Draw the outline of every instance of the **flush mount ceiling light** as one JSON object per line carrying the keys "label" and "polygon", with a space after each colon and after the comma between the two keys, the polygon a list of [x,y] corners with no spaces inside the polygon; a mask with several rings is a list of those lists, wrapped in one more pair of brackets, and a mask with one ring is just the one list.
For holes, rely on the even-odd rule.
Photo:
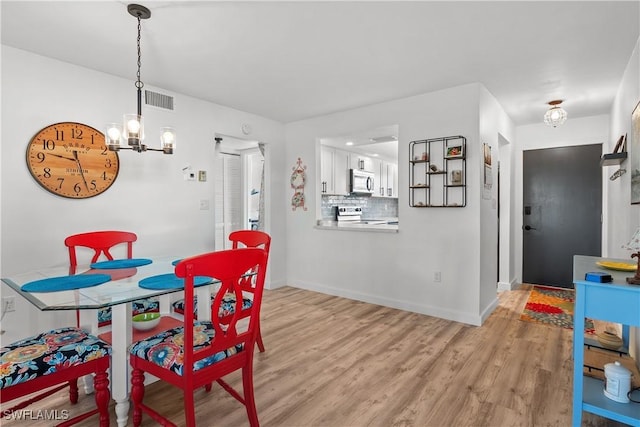
{"label": "flush mount ceiling light", "polygon": [[559,106],[564,101],[560,100],[555,100],[547,103],[552,107],[544,114],[544,120],[545,124],[555,127],[561,125],[565,122],[567,118],[567,112]]}
{"label": "flush mount ceiling light", "polygon": [[[141,74],[141,20],[150,18],[151,14],[150,10],[143,6],[135,4],[128,4],[127,9],[128,13],[137,19],[138,24],[137,29],[137,80],[135,83],[137,90],[137,114],[124,114],[123,124],[115,123],[111,123],[107,125],[107,129],[105,137],[106,144],[111,151],[117,151],[121,149],[130,149],[138,152],[153,151],[160,151],[166,154],[172,154],[175,147],[176,139],[176,134],[174,129],[170,127],[163,127],[160,131],[161,149],[150,148],[143,144],[144,138],[144,122],[142,114],[142,92],[141,90],[144,85],[140,78]],[[126,147],[122,142],[126,141]]]}

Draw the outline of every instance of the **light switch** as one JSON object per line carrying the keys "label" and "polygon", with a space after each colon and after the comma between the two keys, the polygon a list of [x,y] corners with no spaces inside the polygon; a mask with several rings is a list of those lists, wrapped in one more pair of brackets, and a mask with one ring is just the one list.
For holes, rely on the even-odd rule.
{"label": "light switch", "polygon": [[202,182],[206,182],[207,178],[206,175],[206,171],[202,170],[201,170],[199,171],[198,172],[198,181]]}

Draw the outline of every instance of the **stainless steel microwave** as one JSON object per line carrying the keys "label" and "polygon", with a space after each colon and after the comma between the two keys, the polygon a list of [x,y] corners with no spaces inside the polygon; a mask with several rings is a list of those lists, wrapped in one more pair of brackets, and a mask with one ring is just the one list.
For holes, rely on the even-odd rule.
{"label": "stainless steel microwave", "polygon": [[350,192],[354,194],[368,195],[372,195],[374,191],[374,175],[373,173],[360,170],[356,169],[350,169]]}

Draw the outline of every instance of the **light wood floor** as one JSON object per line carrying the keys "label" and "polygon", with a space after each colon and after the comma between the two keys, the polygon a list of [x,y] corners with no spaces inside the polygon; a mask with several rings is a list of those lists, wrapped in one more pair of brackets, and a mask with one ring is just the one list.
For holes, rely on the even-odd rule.
{"label": "light wood floor", "polygon": [[[520,321],[519,316],[528,294],[528,289],[500,293],[499,306],[481,328],[431,317],[287,287],[264,293],[262,327],[266,353],[256,353],[254,382],[259,419],[262,426],[457,426],[571,426],[572,384],[571,331]],[[215,384],[210,394],[200,390],[195,393],[198,425],[231,427],[248,425],[244,407]],[[169,417],[179,426],[184,426],[180,391],[160,382],[148,387],[145,401]],[[31,409],[68,409],[65,392],[34,405]],[[583,426],[617,426],[621,424],[584,413]],[[240,375],[231,375],[227,381],[241,390]],[[92,396],[81,395],[80,409],[92,404]],[[3,419],[0,424],[9,427],[28,424]],[[143,417],[143,426],[155,425],[149,418]],[[50,425],[46,422],[29,422],[29,426]],[[94,426],[95,418],[79,425]]]}

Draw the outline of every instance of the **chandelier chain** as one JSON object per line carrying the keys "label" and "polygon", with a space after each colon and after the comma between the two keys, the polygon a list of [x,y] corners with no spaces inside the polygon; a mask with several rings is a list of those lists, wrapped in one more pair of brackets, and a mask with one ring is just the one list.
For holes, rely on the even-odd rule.
{"label": "chandelier chain", "polygon": [[135,86],[140,90],[144,85],[140,78],[141,74],[141,18],[139,13],[137,17],[138,23],[137,32],[138,30],[137,39],[137,80]]}

